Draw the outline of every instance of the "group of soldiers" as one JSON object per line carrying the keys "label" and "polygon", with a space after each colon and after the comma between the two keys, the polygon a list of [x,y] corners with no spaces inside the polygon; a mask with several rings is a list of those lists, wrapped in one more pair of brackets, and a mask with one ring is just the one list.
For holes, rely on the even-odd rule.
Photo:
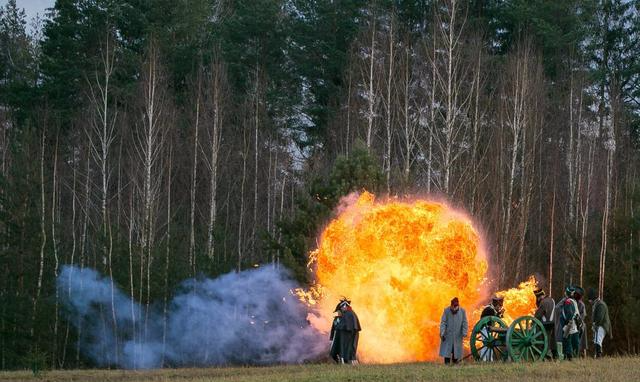
{"label": "group of soldiers", "polygon": [[[534,315],[543,325],[550,343],[551,355],[554,359],[571,359],[586,355],[588,346],[586,325],[587,311],[584,301],[584,289],[578,286],[570,286],[565,289],[565,295],[556,303],[541,287],[534,291],[537,308]],[[330,356],[335,362],[343,364],[357,364],[357,348],[361,327],[358,317],[352,308],[350,299],[342,298],[334,310],[335,315],[330,334],[331,345]],[[468,334],[468,323],[465,310],[459,306],[459,298],[455,297],[450,301],[450,306],[444,309],[440,324],[440,334],[441,344],[439,353],[446,364],[459,362],[463,354],[463,340]],[[591,289],[586,297],[592,306],[591,315],[591,325],[593,333],[594,356],[599,359],[603,354],[603,339],[612,336],[608,307]],[[492,316],[502,318],[504,314],[503,297],[495,295],[481,313],[481,318]]]}
{"label": "group of soldiers", "polygon": [[[578,286],[570,286],[565,289],[565,294],[557,304],[552,297],[547,295],[543,289],[538,289],[534,291],[536,297],[537,309],[534,316],[543,323],[547,332],[547,336],[551,343],[550,349],[554,358],[564,358],[570,360],[579,356],[586,356],[588,348],[588,332],[586,327],[587,313],[586,305],[583,300],[585,294],[584,289]],[[592,288],[587,295],[588,302],[592,305],[591,318],[593,336],[594,356],[599,359],[603,354],[603,341],[606,336],[612,337],[611,326],[607,304],[595,294]]]}
{"label": "group of soldiers", "polygon": [[[552,297],[547,295],[543,289],[539,288],[534,291],[537,309],[534,315],[544,325],[550,345],[551,355],[554,359],[571,359],[581,356],[586,356],[587,350],[587,336],[586,323],[587,313],[586,306],[583,300],[584,294],[584,289],[578,286],[570,286],[565,289],[565,295],[557,304]],[[450,306],[444,309],[441,319],[440,328],[441,345],[439,355],[444,358],[445,364],[456,363],[462,358],[463,350],[462,343],[468,332],[468,325],[466,313],[459,305],[459,301],[457,297],[451,300]],[[602,345],[605,337],[611,337],[611,327],[607,304],[594,293],[591,289],[587,297],[592,307],[591,316],[594,350],[594,356],[598,358],[602,357],[603,351]],[[502,318],[504,313],[503,302],[503,297],[496,295],[491,298],[491,303],[484,307],[481,314],[481,318],[492,316]]]}

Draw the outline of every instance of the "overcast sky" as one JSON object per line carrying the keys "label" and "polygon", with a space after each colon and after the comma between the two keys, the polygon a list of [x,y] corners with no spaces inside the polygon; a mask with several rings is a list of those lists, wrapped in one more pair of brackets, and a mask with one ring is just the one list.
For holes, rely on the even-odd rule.
{"label": "overcast sky", "polygon": [[[55,0],[17,0],[17,4],[18,8],[25,9],[29,23],[32,18],[37,14],[39,14],[41,18],[44,18],[46,8],[53,7]],[[0,0],[0,4],[3,8],[7,4],[8,0]]]}

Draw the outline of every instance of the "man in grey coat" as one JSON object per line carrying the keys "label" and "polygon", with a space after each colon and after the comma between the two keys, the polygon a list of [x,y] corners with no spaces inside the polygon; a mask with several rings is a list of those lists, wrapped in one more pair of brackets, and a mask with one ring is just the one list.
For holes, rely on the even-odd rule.
{"label": "man in grey coat", "polygon": [[439,353],[444,359],[445,364],[456,363],[462,358],[463,352],[462,340],[467,337],[468,323],[465,310],[460,308],[458,298],[454,297],[451,301],[451,305],[444,309],[441,320],[440,329],[441,344]]}
{"label": "man in grey coat", "polygon": [[562,360],[564,352],[563,345],[563,329],[561,323],[561,315],[563,307],[568,297],[565,295],[558,301],[555,307],[553,314],[554,330],[555,338],[550,340],[554,340],[556,344],[555,346],[557,353],[557,357]]}
{"label": "man in grey coat", "polygon": [[557,353],[555,337],[555,326],[554,322],[555,310],[555,301],[551,296],[547,296],[545,292],[542,288],[537,288],[534,292],[537,308],[534,315],[536,319],[542,322],[546,332],[551,352],[553,358],[557,358]]}

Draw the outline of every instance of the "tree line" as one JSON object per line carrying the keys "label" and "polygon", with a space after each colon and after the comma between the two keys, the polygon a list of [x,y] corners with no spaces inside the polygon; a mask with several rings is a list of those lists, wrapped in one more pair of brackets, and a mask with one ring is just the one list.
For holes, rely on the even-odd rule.
{"label": "tree line", "polygon": [[[306,256],[341,196],[364,188],[382,196],[432,195],[468,212],[483,231],[496,287],[512,286],[534,272],[557,297],[567,284],[593,287],[611,306],[616,352],[638,352],[638,303],[639,233],[640,65],[640,1],[615,0],[483,0],[341,1],[275,0],[118,1],[106,0],[58,0],[46,15],[29,26],[24,12],[11,0],[0,10],[0,240],[0,368],[26,368],[37,358],[53,368],[88,366],[77,341],[81,334],[66,319],[61,300],[73,291],[56,289],[56,278],[64,264],[95,268],[147,309],[165,309],[179,281],[282,263],[302,282],[309,281]],[[115,317],[98,318],[115,324]]]}

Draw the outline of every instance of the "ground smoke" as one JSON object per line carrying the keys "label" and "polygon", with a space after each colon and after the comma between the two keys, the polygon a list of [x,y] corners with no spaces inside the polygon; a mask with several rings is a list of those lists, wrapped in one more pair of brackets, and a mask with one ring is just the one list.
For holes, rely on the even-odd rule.
{"label": "ground smoke", "polygon": [[92,269],[65,266],[57,282],[70,321],[81,330],[80,344],[83,352],[100,366],[113,365],[126,368],[151,368],[165,366],[296,363],[317,358],[327,351],[327,340],[306,321],[307,308],[289,292],[296,286],[285,270],[267,267],[224,275],[215,279],[189,280],[184,282],[168,306],[166,323],[160,307],[156,306],[147,313],[145,307],[133,301],[116,287],[112,288],[111,281]]}

